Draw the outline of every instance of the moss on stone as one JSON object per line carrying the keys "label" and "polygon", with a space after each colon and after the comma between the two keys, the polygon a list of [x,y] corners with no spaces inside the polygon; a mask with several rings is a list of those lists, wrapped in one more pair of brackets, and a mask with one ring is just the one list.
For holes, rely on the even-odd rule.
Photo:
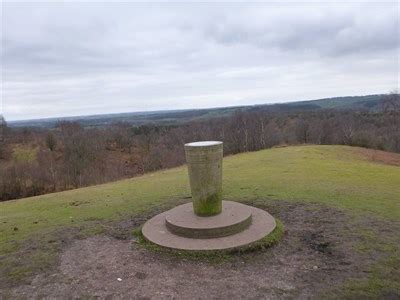
{"label": "moss on stone", "polygon": [[221,193],[215,193],[206,198],[199,201],[193,200],[194,206],[194,211],[196,215],[203,216],[210,216],[219,214],[222,210],[222,197]]}

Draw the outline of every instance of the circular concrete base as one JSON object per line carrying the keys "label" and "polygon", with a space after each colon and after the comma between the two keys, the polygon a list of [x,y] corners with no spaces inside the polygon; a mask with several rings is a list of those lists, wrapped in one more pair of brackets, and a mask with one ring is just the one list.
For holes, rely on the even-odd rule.
{"label": "circular concrete base", "polygon": [[252,210],[249,206],[234,202],[229,201],[225,201],[220,214],[214,216],[204,217],[195,215],[192,203],[188,203],[174,208],[165,213],[165,220],[167,229],[174,234],[190,238],[213,238],[227,236],[240,232],[250,226],[252,219]]}
{"label": "circular concrete base", "polygon": [[[276,226],[275,220],[270,214],[263,210],[238,203],[229,201],[223,201],[223,208],[228,206],[232,210],[240,211],[240,219],[245,219],[246,214],[244,212],[251,211],[251,222],[245,228],[241,228],[239,231],[227,236],[208,238],[194,238],[186,237],[173,233],[167,226],[166,218],[168,217],[169,221],[174,220],[175,225],[184,223],[186,229],[188,225],[187,220],[172,218],[177,210],[185,211],[185,206],[191,205],[191,203],[179,206],[169,211],[160,214],[147,221],[144,225],[142,229],[143,236],[151,242],[160,246],[174,249],[199,251],[210,250],[219,250],[239,248],[249,245],[264,238],[274,230]],[[218,218],[218,216],[210,217],[199,217],[198,223],[194,222],[194,228],[201,229],[211,229],[215,232],[218,226],[229,224],[226,226],[232,225],[232,221],[214,219],[214,224],[212,218]]]}

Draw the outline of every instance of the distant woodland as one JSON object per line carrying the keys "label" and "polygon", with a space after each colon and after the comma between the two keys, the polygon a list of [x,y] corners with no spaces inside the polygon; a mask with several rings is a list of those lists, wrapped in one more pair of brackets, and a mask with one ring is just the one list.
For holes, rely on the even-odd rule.
{"label": "distant woodland", "polygon": [[11,127],[0,117],[0,201],[26,197],[98,184],[139,175],[156,170],[182,165],[185,161],[183,143],[204,140],[220,140],[224,142],[224,154],[228,155],[280,146],[304,144],[345,145],[364,147],[400,153],[400,94],[392,93],[381,97],[379,101],[379,109],[358,108],[336,109],[304,109],[300,106],[287,111],[251,110],[238,110],[229,115],[190,120],[177,124],[170,125],[158,124],[135,125],[125,122],[112,123],[106,126],[92,127],[84,127],[76,121],[61,121],[53,128]]}

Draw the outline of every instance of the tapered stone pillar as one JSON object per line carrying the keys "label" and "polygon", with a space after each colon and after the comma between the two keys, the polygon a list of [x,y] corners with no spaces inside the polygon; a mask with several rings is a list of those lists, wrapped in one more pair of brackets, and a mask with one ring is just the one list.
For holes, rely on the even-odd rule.
{"label": "tapered stone pillar", "polygon": [[222,169],[223,147],[223,143],[219,141],[205,141],[203,142],[196,142],[185,144],[185,151],[188,168],[192,198],[193,202],[193,208],[196,215],[201,216],[211,216],[221,213],[222,207]]}

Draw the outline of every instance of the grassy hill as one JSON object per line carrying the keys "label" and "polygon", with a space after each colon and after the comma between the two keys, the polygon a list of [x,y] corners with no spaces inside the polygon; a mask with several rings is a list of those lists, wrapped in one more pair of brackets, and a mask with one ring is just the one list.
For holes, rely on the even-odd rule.
{"label": "grassy hill", "polygon": [[[272,206],[281,202],[312,204],[333,208],[350,214],[354,219],[375,220],[385,225],[390,232],[398,230],[400,217],[400,167],[371,160],[377,152],[363,149],[339,146],[300,146],[296,147],[277,148],[232,156],[224,159],[224,199],[253,203],[255,205],[267,203]],[[180,167],[117,182],[58,193],[0,203],[0,287],[26,278],[54,264],[68,236],[74,238],[82,238],[107,231],[107,225],[140,215],[143,221],[154,213],[190,199],[186,167]],[[376,295],[383,289],[390,289],[400,293],[400,288],[398,283],[400,263],[399,258],[399,238],[394,235],[382,236],[365,222],[353,230],[349,224],[349,231],[361,238],[360,251],[379,251],[383,253],[379,266],[370,264],[371,272],[363,279],[347,282],[346,291],[350,293]],[[399,156],[389,154],[391,163],[400,161]]]}

